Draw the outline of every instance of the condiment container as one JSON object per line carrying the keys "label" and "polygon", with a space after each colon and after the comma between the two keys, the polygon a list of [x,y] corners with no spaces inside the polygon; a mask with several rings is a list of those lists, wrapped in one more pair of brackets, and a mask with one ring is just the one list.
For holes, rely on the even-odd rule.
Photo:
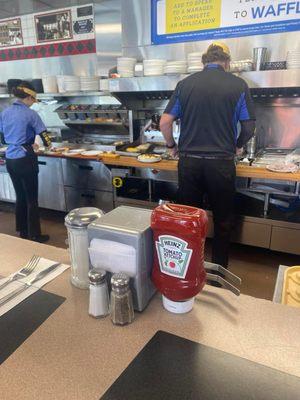
{"label": "condiment container", "polygon": [[110,313],[112,322],[116,325],[125,325],[131,323],[134,319],[134,313],[132,295],[131,291],[129,287],[129,277],[125,274],[121,272],[113,275],[111,279],[111,286],[112,288],[110,306]]}
{"label": "condiment container", "polygon": [[89,313],[92,317],[99,318],[107,316],[109,313],[109,295],[107,283],[106,278],[106,271],[97,269],[93,269],[89,271],[89,283],[90,281],[89,288],[90,292],[89,301]]}
{"label": "condiment container", "polygon": [[87,228],[89,224],[103,215],[102,211],[96,208],[88,207],[78,208],[71,211],[65,218],[65,223],[68,233],[68,238],[71,261],[71,283],[75,286],[82,289],[89,289],[89,275],[88,277],[89,268],[88,237]]}

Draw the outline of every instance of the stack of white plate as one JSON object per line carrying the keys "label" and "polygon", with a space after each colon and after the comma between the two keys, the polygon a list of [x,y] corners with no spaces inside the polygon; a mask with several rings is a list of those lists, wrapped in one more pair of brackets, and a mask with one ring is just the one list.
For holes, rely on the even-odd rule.
{"label": "stack of white plate", "polygon": [[293,51],[289,51],[287,55],[287,69],[300,69],[300,52],[299,50],[295,50]]}
{"label": "stack of white plate", "polygon": [[6,94],[7,92],[7,86],[4,84],[0,84],[0,94]]}
{"label": "stack of white plate", "polygon": [[99,89],[99,77],[95,76],[91,76],[93,77],[80,77],[80,90],[83,91],[98,91]]}
{"label": "stack of white plate", "polygon": [[203,70],[202,57],[202,53],[198,52],[193,52],[195,53],[189,53],[188,56],[188,73],[192,73],[201,71]]}
{"label": "stack of white plate", "polygon": [[66,76],[68,75],[64,76],[64,88],[66,92],[76,92],[81,90],[80,77],[76,76]]}
{"label": "stack of white plate", "polygon": [[57,93],[58,91],[57,79],[56,76],[44,76],[42,79],[44,93]]}
{"label": "stack of white plate", "polygon": [[166,75],[177,74],[183,74],[187,73],[187,65],[186,61],[171,61],[166,63],[164,68],[164,72]]}
{"label": "stack of white plate", "polygon": [[134,58],[121,57],[117,59],[117,67],[118,73],[120,76],[121,77],[133,77],[134,75],[135,66],[137,61],[135,58]]}
{"label": "stack of white plate", "polygon": [[163,75],[164,73],[164,69],[166,62],[166,60],[160,59],[149,59],[143,61],[144,71],[144,76],[156,76]]}

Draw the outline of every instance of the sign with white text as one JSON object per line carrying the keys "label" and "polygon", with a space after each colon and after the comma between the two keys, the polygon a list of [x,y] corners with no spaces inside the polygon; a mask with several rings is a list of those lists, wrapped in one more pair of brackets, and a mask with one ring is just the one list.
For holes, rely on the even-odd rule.
{"label": "sign with white text", "polygon": [[161,44],[201,40],[213,40],[218,39],[296,31],[300,30],[300,1],[278,0],[151,0],[152,26],[152,44]]}

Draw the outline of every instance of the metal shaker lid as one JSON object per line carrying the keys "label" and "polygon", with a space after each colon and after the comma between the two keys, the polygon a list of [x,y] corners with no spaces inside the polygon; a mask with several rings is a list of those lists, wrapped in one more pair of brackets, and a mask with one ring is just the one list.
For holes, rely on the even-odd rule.
{"label": "metal shaker lid", "polygon": [[129,278],[125,273],[121,272],[113,275],[111,279],[111,284],[113,288],[124,288],[128,287],[129,283]]}
{"label": "metal shaker lid", "polygon": [[95,284],[99,284],[105,281],[106,277],[106,271],[98,269],[91,269],[88,274],[90,282],[90,283]]}
{"label": "metal shaker lid", "polygon": [[83,227],[87,227],[90,223],[99,218],[103,215],[103,213],[100,209],[91,207],[84,207],[82,208],[78,208],[71,211],[65,218],[65,224],[74,227],[82,228]]}

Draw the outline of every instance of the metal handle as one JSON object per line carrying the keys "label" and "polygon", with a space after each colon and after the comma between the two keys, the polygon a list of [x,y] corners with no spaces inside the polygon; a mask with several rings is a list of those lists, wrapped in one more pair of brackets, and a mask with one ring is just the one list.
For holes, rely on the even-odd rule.
{"label": "metal handle", "polygon": [[0,290],[7,286],[9,284],[14,280],[12,276],[11,278],[7,280],[7,281],[0,285]]}
{"label": "metal handle", "polygon": [[47,165],[47,162],[42,161],[38,161],[38,164],[41,165]]}
{"label": "metal handle", "polygon": [[81,197],[84,198],[95,199],[96,196],[95,195],[87,194],[81,194]]}
{"label": "metal handle", "polygon": [[92,171],[93,169],[93,167],[89,166],[79,165],[78,167],[79,169]]}
{"label": "metal handle", "polygon": [[29,285],[25,284],[22,285],[22,286],[16,289],[10,293],[0,299],[0,306],[4,305],[5,304],[9,301],[16,297],[18,295],[29,287]]}
{"label": "metal handle", "polygon": [[214,263],[206,262],[204,264],[205,269],[208,270],[220,272],[222,274],[227,278],[231,280],[232,282],[236,284],[241,285],[241,278],[240,278],[226,269],[224,268],[220,265]]}
{"label": "metal handle", "polygon": [[229,290],[233,293],[238,296],[240,295],[240,290],[238,289],[233,285],[221,277],[221,276],[208,273],[207,274],[207,279],[212,281],[217,282],[223,286],[225,288]]}

